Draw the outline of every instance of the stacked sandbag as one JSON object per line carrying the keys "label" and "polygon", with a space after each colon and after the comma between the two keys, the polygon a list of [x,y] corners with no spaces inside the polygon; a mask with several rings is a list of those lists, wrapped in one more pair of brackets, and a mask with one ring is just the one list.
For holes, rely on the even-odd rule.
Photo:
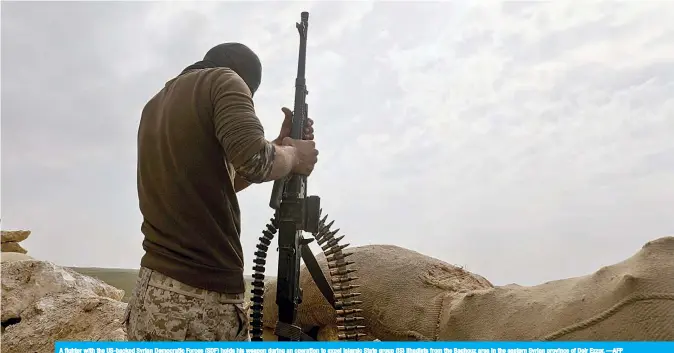
{"label": "stacked sandbag", "polygon": [[20,245],[20,243],[28,238],[31,233],[29,230],[7,231],[2,230],[1,233],[1,249],[2,253],[16,253],[27,254],[27,250]]}

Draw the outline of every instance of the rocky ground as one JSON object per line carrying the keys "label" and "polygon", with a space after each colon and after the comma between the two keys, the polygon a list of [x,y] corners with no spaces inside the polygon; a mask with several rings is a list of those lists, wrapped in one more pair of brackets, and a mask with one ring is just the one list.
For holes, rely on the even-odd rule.
{"label": "rocky ground", "polygon": [[121,323],[126,304],[121,301],[124,292],[98,280],[78,274],[74,271],[47,262],[34,260],[21,260],[2,263],[2,336],[1,351],[7,353],[23,353],[27,352],[42,353],[53,352],[54,341],[62,340],[77,341],[83,340],[104,341],[126,340]]}
{"label": "rocky ground", "polygon": [[4,353],[53,353],[53,343],[58,340],[83,341],[116,341],[127,340],[122,322],[128,299],[136,281],[138,270],[128,269],[84,268],[68,268],[46,261],[34,259],[20,243],[28,238],[32,232],[25,230],[18,231],[2,231],[1,277],[1,317],[2,327],[0,351]]}
{"label": "rocky ground", "polygon": [[126,340],[126,335],[122,326],[122,318],[127,304],[121,301],[125,292],[99,280],[49,262],[33,259],[19,243],[30,236],[30,231],[2,231],[1,308],[2,336],[1,349],[2,353],[52,353],[55,340],[78,340],[111,341]]}

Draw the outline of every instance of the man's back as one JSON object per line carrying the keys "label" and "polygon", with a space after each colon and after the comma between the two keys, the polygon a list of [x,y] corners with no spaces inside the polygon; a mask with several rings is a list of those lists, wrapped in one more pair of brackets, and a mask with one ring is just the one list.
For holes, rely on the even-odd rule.
{"label": "man's back", "polygon": [[240,228],[240,212],[233,181],[235,173],[230,158],[225,158],[221,141],[225,137],[235,140],[238,134],[260,133],[262,127],[256,118],[233,131],[224,131],[214,122],[215,102],[222,98],[222,91],[227,89],[241,94],[227,94],[227,99],[240,99],[236,106],[245,108],[243,114],[254,114],[250,92],[240,86],[244,83],[233,71],[224,68],[191,71],[169,81],[163,89],[149,101],[143,110],[138,135],[138,191],[140,206],[144,219],[141,229],[145,237],[143,244],[146,254],[141,261],[141,266],[147,267],[195,287],[223,293],[243,293],[245,289],[243,278],[243,256],[239,240]]}
{"label": "man's back", "polygon": [[137,281],[131,296],[123,319],[129,341],[248,341],[248,318],[244,306],[243,257],[240,242],[240,213],[236,193],[251,185],[277,180],[293,173],[309,176],[317,161],[318,152],[315,148],[311,118],[304,130],[306,140],[291,140],[292,111],[283,107],[285,118],[277,140],[267,141],[263,128],[254,110],[252,97],[261,83],[261,63],[256,54],[243,44],[232,42],[217,45],[209,50],[203,59],[187,67],[147,103],[142,113],[138,135],[138,192],[140,208],[144,218],[141,229],[145,236],[143,243],[144,253]]}

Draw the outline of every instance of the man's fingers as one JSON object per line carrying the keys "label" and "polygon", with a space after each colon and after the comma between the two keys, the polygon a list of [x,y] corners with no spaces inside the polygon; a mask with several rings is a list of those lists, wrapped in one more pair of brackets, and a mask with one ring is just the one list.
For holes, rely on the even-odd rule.
{"label": "man's fingers", "polygon": [[285,119],[289,119],[292,118],[292,112],[289,108],[285,107],[282,107],[282,112],[284,113],[285,117]]}
{"label": "man's fingers", "polygon": [[313,140],[314,139],[314,135],[313,120],[309,118],[308,117],[306,124],[307,124],[304,128],[304,135],[305,139],[309,140]]}

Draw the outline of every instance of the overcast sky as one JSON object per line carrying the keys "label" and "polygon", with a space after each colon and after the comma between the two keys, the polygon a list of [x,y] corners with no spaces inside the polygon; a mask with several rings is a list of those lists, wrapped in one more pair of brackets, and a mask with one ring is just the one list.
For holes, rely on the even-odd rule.
{"label": "overcast sky", "polygon": [[[64,265],[137,268],[142,255],[139,211],[136,192],[136,134],[142,107],[163,85],[217,43],[239,40],[258,52],[263,66],[263,81],[254,101],[269,139],[278,135],[284,105],[292,108],[298,44],[295,24],[302,10],[310,11],[307,74],[309,112],[315,121],[320,161],[309,182],[309,193],[320,195],[324,209],[353,245],[395,244],[465,267],[497,284],[529,284],[586,274],[629,257],[648,241],[674,233],[674,1],[493,3],[476,6],[458,3],[368,2],[187,2],[171,3],[131,2],[2,2],[2,229],[30,229],[34,233],[24,243],[30,255]],[[251,273],[255,243],[272,212],[268,205],[271,183],[252,187],[240,194],[246,273]],[[276,265],[270,265],[267,274],[276,275]]]}

